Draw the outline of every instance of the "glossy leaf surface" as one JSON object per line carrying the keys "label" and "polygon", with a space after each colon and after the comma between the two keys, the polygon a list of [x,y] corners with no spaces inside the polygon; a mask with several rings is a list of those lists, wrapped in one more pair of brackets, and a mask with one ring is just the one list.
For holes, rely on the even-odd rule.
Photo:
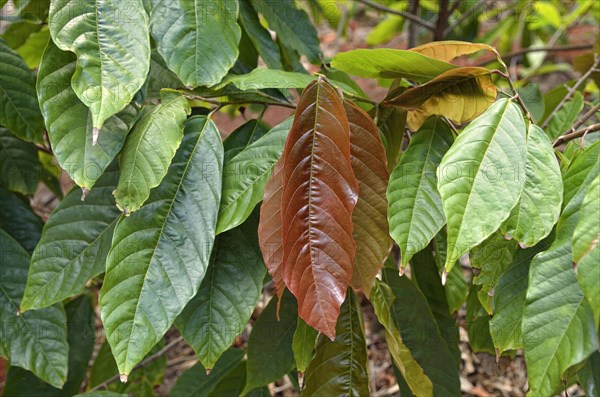
{"label": "glossy leaf surface", "polygon": [[[514,164],[524,164],[526,160],[525,124],[521,112],[515,104],[505,98],[497,102],[484,113],[463,130],[442,160],[437,172],[438,185],[448,226],[448,253],[445,266],[446,271],[450,270],[461,255],[487,238],[502,224],[518,201],[525,182],[522,175],[514,173]],[[486,217],[481,217],[480,213],[485,213]]]}
{"label": "glossy leaf surface", "polygon": [[150,63],[150,49],[148,19],[141,0],[133,0],[124,8],[120,7],[120,2],[113,0],[84,0],[73,2],[69,0],[51,1],[50,13],[48,21],[51,35],[54,42],[62,51],[71,51],[77,55],[77,62],[71,85],[77,96],[92,112],[92,125],[96,130],[95,137],[106,120],[123,109],[132,99],[145,82]]}
{"label": "glossy leaf surface", "polygon": [[453,136],[448,124],[438,117],[431,117],[411,139],[408,147],[402,155],[398,164],[391,175],[387,191],[387,196],[389,204],[388,215],[391,235],[399,246],[401,253],[401,266],[405,267],[413,255],[425,247],[435,236],[444,225],[445,221],[440,195],[437,189],[437,182],[436,170],[444,155],[453,143]]}
{"label": "glossy leaf surface", "polygon": [[153,191],[148,203],[140,210],[128,217],[121,217],[116,225],[111,248],[107,260],[106,273],[100,295],[103,321],[107,336],[121,374],[127,375],[162,337],[197,291],[206,271],[215,236],[216,219],[221,187],[222,147],[220,135],[215,125],[204,117],[197,117],[187,123],[184,139],[160,187]]}
{"label": "glossy leaf surface", "polygon": [[305,89],[297,108],[295,119],[284,149],[283,180],[281,206],[283,253],[283,278],[286,285],[298,300],[299,316],[316,329],[334,339],[336,319],[352,277],[356,247],[353,238],[352,213],[358,198],[358,185],[351,166],[350,153],[350,134],[348,120],[342,103],[336,91],[326,82],[320,79]]}

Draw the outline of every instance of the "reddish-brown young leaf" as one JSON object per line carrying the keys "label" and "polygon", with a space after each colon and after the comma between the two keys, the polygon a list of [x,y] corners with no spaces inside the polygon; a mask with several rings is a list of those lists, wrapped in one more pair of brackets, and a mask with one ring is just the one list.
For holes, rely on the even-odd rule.
{"label": "reddish-brown young leaf", "polygon": [[352,102],[344,100],[344,105],[350,126],[351,164],[359,185],[359,198],[353,213],[354,232],[353,233],[356,244],[356,254],[354,264],[354,270],[351,283],[352,287],[362,291],[369,297],[376,273],[382,268],[391,246],[387,217],[387,207],[386,190],[389,177],[387,168],[386,153],[377,127],[370,116]]}
{"label": "reddish-brown young leaf", "polygon": [[352,213],[358,199],[358,186],[350,161],[350,135],[348,121],[341,98],[324,79],[320,78],[305,89],[299,101],[293,124],[284,148],[283,185],[281,208],[283,251],[283,278],[287,288],[297,297],[300,317],[308,324],[333,339],[338,315],[352,277],[356,247],[353,237]]}
{"label": "reddish-brown young leaf", "polygon": [[272,174],[264,190],[263,200],[260,211],[260,222],[258,228],[258,232],[259,244],[263,255],[263,259],[268,271],[271,276],[276,287],[278,298],[278,309],[285,286],[282,276],[281,265],[283,257],[281,222],[281,204],[282,184],[283,156],[276,163]]}

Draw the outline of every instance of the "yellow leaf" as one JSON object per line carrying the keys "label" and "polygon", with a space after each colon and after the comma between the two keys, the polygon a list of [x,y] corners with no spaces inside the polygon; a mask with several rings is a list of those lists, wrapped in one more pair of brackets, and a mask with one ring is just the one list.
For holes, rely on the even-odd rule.
{"label": "yellow leaf", "polygon": [[408,89],[396,96],[385,100],[385,104],[399,107],[408,110],[407,124],[411,130],[416,131],[430,115],[440,115],[445,116],[457,124],[472,120],[485,111],[495,101],[497,90],[491,79],[492,71],[482,67],[464,67],[447,71],[425,84]]}
{"label": "yellow leaf", "polygon": [[474,53],[482,50],[486,50],[496,54],[496,50],[492,47],[486,44],[465,42],[461,41],[439,41],[426,44],[410,49],[423,55],[441,60],[445,62],[449,62],[458,57]]}

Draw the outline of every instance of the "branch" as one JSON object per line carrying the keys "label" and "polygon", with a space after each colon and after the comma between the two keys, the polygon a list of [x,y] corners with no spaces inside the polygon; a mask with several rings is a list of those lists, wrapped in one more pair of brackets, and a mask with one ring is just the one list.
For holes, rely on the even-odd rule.
{"label": "branch", "polygon": [[407,12],[392,9],[382,5],[370,0],[357,0],[361,3],[368,6],[384,12],[400,16],[410,20],[416,24],[421,26],[429,30],[434,31],[435,29],[435,25]]}
{"label": "branch", "polygon": [[[540,52],[544,51],[548,52],[571,51],[590,49],[593,49],[593,44],[581,44],[577,45],[571,45],[548,47],[543,47],[527,48],[521,49],[517,51],[510,52],[502,56],[502,59],[509,60],[516,56],[534,52]],[[495,61],[497,59],[492,59],[485,61],[478,64],[475,66],[484,66],[490,63]]]}
{"label": "branch", "polygon": [[[486,1],[481,1],[470,9],[465,12],[451,25],[447,27],[444,31],[444,36],[448,36],[452,32],[470,16],[476,11],[480,8],[485,5]],[[450,15],[460,5],[460,1],[457,1],[455,5],[451,8]]]}
{"label": "branch", "polygon": [[557,147],[562,144],[570,141],[575,139],[583,137],[589,133],[600,131],[600,122],[583,128],[568,134],[560,136],[553,144],[553,147]]}
{"label": "branch", "polygon": [[[516,99],[519,105],[525,113],[528,119],[535,125],[535,121],[521,97],[516,88],[508,72],[504,73],[498,70],[492,71],[506,79],[513,93],[513,98]],[[504,66],[506,70],[506,65],[504,65]]]}
{"label": "branch", "polygon": [[[559,111],[570,98],[572,97],[579,87],[592,73],[596,71],[596,69],[600,63],[600,56],[596,55],[593,65],[590,68],[586,73],[582,75],[572,87],[568,89],[568,92],[558,105],[553,109],[550,115],[552,115]],[[548,117],[542,125],[541,128],[545,128],[549,123],[552,117]]]}
{"label": "branch", "polygon": [[573,124],[572,128],[568,131],[567,132],[571,131],[572,132],[574,131],[582,125],[586,121],[600,110],[600,102],[594,106],[586,113],[576,122]]}
{"label": "branch", "polygon": [[[137,365],[133,368],[132,372],[137,369],[145,366],[151,362],[154,361],[162,356],[169,350],[183,340],[182,336],[178,337],[169,343],[159,351],[147,357]],[[97,385],[88,391],[91,392],[106,388],[110,384],[120,379],[124,382],[128,381],[125,375],[116,374],[102,383]]]}

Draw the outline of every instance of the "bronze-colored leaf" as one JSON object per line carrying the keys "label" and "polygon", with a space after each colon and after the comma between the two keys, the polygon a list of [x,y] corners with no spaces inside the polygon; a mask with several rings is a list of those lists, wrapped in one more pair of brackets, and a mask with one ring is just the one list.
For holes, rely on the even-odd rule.
{"label": "bronze-colored leaf", "polygon": [[334,89],[324,79],[320,78],[305,89],[297,107],[293,125],[288,136],[284,151],[283,179],[281,209],[283,252],[283,278],[287,288],[298,298],[299,316],[314,328],[333,339],[338,315],[352,277],[356,247],[353,237],[352,213],[358,199],[358,185],[350,162],[350,134],[348,121],[342,101]]}
{"label": "bronze-colored leaf", "polygon": [[281,265],[283,257],[281,211],[283,156],[276,163],[272,174],[266,185],[264,192],[263,200],[260,211],[260,222],[258,228],[258,232],[259,244],[263,255],[263,259],[268,271],[271,276],[276,287],[278,298],[278,309],[285,287],[281,270]]}
{"label": "bronze-colored leaf", "polygon": [[369,297],[376,273],[382,268],[391,246],[387,217],[387,206],[386,191],[389,175],[387,170],[386,153],[377,127],[370,116],[352,102],[345,101],[344,105],[350,126],[351,164],[359,185],[359,198],[352,216],[354,227],[353,235],[356,243],[356,254],[354,264],[354,270],[351,283],[352,287],[362,291]]}
{"label": "bronze-colored leaf", "polygon": [[457,123],[461,123],[472,120],[485,111],[495,101],[497,90],[491,79],[492,70],[479,67],[465,67],[451,70],[442,74],[425,84],[408,89],[397,96],[387,99],[385,103],[408,110],[407,122],[410,129],[416,131],[430,115],[435,115],[445,116]]}
{"label": "bronze-colored leaf", "polygon": [[486,44],[480,43],[473,43],[461,41],[456,41],[451,40],[447,41],[442,41],[432,42],[410,49],[412,51],[420,53],[420,54],[446,62],[450,62],[454,59],[463,55],[468,55],[482,50],[486,50],[496,54],[496,52],[494,48]]}

